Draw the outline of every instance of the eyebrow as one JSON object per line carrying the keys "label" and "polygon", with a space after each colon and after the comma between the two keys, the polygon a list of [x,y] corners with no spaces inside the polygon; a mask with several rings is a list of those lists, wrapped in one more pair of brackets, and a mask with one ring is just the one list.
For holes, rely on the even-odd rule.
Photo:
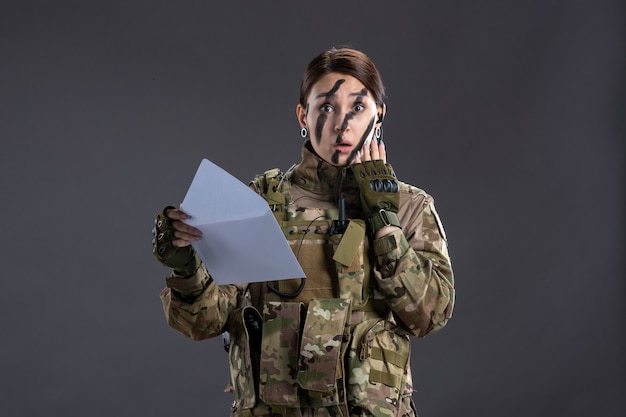
{"label": "eyebrow", "polygon": [[349,96],[366,96],[367,94],[367,90],[368,89],[364,88],[360,91],[355,93],[350,93]]}

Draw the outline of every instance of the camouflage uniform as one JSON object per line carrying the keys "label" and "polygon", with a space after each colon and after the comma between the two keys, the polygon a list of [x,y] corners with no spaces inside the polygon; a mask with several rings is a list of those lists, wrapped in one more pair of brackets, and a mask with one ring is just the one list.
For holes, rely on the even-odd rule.
{"label": "camouflage uniform", "polygon": [[[400,182],[401,199],[398,215],[403,228],[375,240],[367,235],[357,187],[350,168],[332,166],[319,158],[304,144],[301,163],[284,175],[273,169],[254,179],[250,186],[268,200],[307,276],[306,280],[287,280],[265,283],[217,286],[203,265],[192,277],[170,276],[160,296],[169,325],[188,337],[198,340],[213,337],[228,331],[232,340],[229,351],[231,374],[230,387],[234,394],[232,417],[268,416],[305,417],[344,416],[411,417],[416,415],[411,398],[413,390],[410,366],[410,336],[422,337],[443,327],[451,316],[454,302],[453,276],[444,231],[431,197],[422,190]],[[333,219],[337,219],[337,196],[345,197],[348,227],[342,234],[329,233]]]}

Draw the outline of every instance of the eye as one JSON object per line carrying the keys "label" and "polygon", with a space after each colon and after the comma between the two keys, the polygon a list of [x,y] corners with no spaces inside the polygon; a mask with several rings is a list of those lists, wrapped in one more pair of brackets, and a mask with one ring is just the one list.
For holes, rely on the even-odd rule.
{"label": "eye", "polygon": [[353,108],[354,111],[357,112],[362,112],[365,108],[362,103],[357,103]]}
{"label": "eye", "polygon": [[334,110],[332,106],[331,105],[326,103],[321,106],[320,107],[320,111],[323,112],[329,113],[333,111]]}

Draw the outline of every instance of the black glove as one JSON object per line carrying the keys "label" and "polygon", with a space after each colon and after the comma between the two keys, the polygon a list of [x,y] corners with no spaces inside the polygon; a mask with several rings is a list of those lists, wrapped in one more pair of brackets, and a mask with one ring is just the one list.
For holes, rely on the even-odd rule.
{"label": "black glove", "polygon": [[352,165],[354,175],[359,187],[362,205],[364,211],[369,217],[367,221],[373,235],[374,233],[383,227],[391,225],[401,227],[397,214],[399,208],[400,198],[399,185],[391,165],[386,163],[381,160],[375,160],[371,161],[365,161]]}
{"label": "black glove", "polygon": [[194,274],[200,264],[200,260],[196,252],[192,246],[180,247],[176,247],[171,243],[175,239],[174,232],[175,230],[172,225],[172,220],[166,216],[165,211],[176,208],[172,206],[167,206],[158,214],[155,220],[155,226],[152,230],[153,238],[152,242],[153,246],[153,252],[158,261],[165,266],[173,269],[176,274],[184,276],[189,276]]}

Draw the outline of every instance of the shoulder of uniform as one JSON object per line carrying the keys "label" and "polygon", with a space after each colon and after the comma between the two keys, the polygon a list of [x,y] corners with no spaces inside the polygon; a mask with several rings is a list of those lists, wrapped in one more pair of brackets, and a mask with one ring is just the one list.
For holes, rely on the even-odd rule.
{"label": "shoulder of uniform", "polygon": [[412,185],[399,181],[398,180],[400,188],[400,193],[405,194],[413,198],[432,198],[426,191],[422,189]]}
{"label": "shoulder of uniform", "polygon": [[401,206],[404,206],[404,212],[408,216],[412,215],[408,213],[419,213],[419,215],[428,216],[432,225],[436,225],[440,234],[445,241],[447,238],[443,226],[434,206],[434,198],[423,189],[405,183],[399,182],[401,195]]}
{"label": "shoulder of uniform", "polygon": [[282,171],[278,168],[274,168],[264,172],[263,174],[256,174],[254,178],[248,183],[249,187],[259,194],[263,195],[268,192],[269,185],[271,181],[282,176]]}

